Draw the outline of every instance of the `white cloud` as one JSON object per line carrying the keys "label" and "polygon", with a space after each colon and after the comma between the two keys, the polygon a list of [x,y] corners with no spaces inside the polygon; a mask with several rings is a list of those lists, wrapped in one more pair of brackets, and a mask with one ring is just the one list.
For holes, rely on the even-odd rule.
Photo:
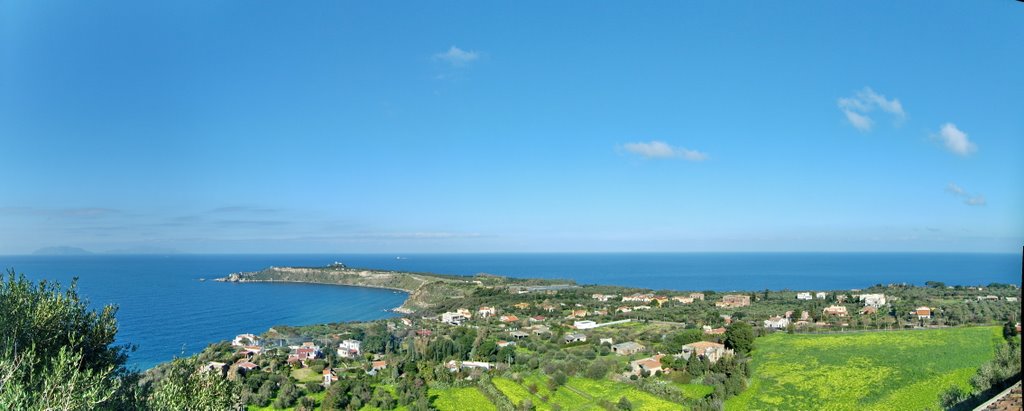
{"label": "white cloud", "polygon": [[904,119],[906,115],[902,105],[898,99],[888,99],[883,95],[877,93],[869,87],[865,88],[857,92],[854,96],[841,98],[837,99],[837,105],[845,115],[848,121],[856,128],[861,131],[870,131],[873,124],[873,119],[867,114],[877,109],[893,115],[899,121]]}
{"label": "white cloud", "polygon": [[946,187],[945,191],[955,197],[962,199],[963,203],[970,206],[985,206],[987,202],[984,196],[980,194],[975,195],[971,194],[961,187],[951,181]]}
{"label": "white cloud", "polygon": [[435,54],[433,59],[445,61],[454,66],[463,66],[478,59],[480,55],[476,52],[463,50],[453,45],[445,52]]}
{"label": "white cloud", "polygon": [[870,131],[873,124],[873,121],[868,117],[864,115],[859,114],[853,111],[844,109],[844,114],[846,115],[847,119],[853,126],[859,130],[864,131]]}
{"label": "white cloud", "polygon": [[947,185],[946,190],[947,192],[957,196],[965,195],[965,190],[954,183],[952,182],[951,182]]}
{"label": "white cloud", "polygon": [[665,159],[672,158],[679,158],[691,161],[703,161],[708,158],[708,154],[695,150],[691,150],[680,147],[674,147],[662,141],[651,141],[649,142],[637,142],[624,144],[623,147],[628,152],[639,155],[646,158]]}
{"label": "white cloud", "polygon": [[938,138],[942,140],[947,149],[955,154],[962,156],[966,156],[977,150],[976,145],[969,140],[968,135],[959,129],[952,123],[946,123],[941,127]]}
{"label": "white cloud", "polygon": [[964,201],[965,204],[973,206],[983,206],[987,204],[985,197],[981,195],[977,195],[979,196],[975,196],[967,198]]}

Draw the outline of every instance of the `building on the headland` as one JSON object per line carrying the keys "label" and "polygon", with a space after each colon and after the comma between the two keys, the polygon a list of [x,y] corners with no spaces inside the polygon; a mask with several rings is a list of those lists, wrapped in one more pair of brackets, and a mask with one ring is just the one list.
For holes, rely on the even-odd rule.
{"label": "building on the headland", "polygon": [[810,292],[799,292],[796,297],[799,300],[812,300],[813,298]]}
{"label": "building on the headland", "polygon": [[257,364],[247,361],[241,361],[236,364],[236,368],[238,373],[243,375],[249,372],[260,369]]}
{"label": "building on the headland", "polygon": [[288,356],[286,362],[290,364],[297,362],[304,364],[309,360],[315,359],[321,356],[321,348],[312,342],[305,342],[300,346],[292,346],[288,347],[293,351]]}
{"label": "building on the headland", "polygon": [[706,341],[700,341],[695,343],[687,344],[682,346],[682,358],[689,360],[688,359],[695,354],[699,357],[707,358],[712,363],[716,362],[724,356],[733,354],[733,350],[726,348],[723,344]]}
{"label": "building on the headland", "polygon": [[743,294],[731,294],[723,296],[721,301],[716,302],[716,307],[736,308],[750,305],[750,296]]}
{"label": "building on the headland", "polygon": [[240,347],[251,346],[260,346],[260,339],[256,335],[247,333],[238,335],[232,340],[232,346]]}
{"label": "building on the headland", "polygon": [[825,292],[818,292],[815,294],[815,298],[818,299],[824,299],[827,297],[827,293]]}
{"label": "building on the headland", "polygon": [[251,357],[260,355],[264,349],[260,346],[245,346],[240,349],[237,353],[251,358]]}
{"label": "building on the headland", "polygon": [[361,355],[361,341],[352,339],[347,339],[342,341],[339,345],[337,349],[337,356],[344,358],[355,358]]}
{"label": "building on the headland", "polygon": [[510,315],[512,314],[508,315],[503,315],[498,319],[502,322],[507,323],[518,322],[519,318],[515,315]]}
{"label": "building on the headland", "polygon": [[619,355],[631,355],[644,350],[645,349],[644,345],[631,341],[629,342],[625,342],[613,345],[611,350],[615,353]]}
{"label": "building on the headland", "polygon": [[694,299],[695,300],[705,300],[705,294],[703,293],[698,292],[694,292],[689,294],[689,297]]}
{"label": "building on the headland", "polygon": [[602,294],[596,293],[592,295],[592,298],[601,302],[606,302],[612,299],[618,298],[618,296],[617,295],[609,294]]}
{"label": "building on the headland", "polygon": [[205,365],[201,368],[201,372],[208,372],[213,373],[221,377],[225,377],[229,368],[228,363],[211,361]]}
{"label": "building on the headland", "polygon": [[694,298],[690,297],[682,296],[673,296],[672,299],[673,300],[683,304],[690,304],[694,302]]}
{"label": "building on the headland", "polygon": [[930,319],[932,316],[932,311],[929,307],[925,306],[917,307],[913,313],[919,319]]}

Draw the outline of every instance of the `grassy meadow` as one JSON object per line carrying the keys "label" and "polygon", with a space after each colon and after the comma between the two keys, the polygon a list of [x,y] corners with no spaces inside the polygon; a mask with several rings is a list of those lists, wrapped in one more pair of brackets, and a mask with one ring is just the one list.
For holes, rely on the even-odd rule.
{"label": "grassy meadow", "polygon": [[487,397],[476,387],[467,387],[463,388],[453,388],[440,390],[430,389],[430,396],[434,398],[433,405],[436,409],[443,411],[450,410],[474,410],[487,411],[492,410],[496,411],[497,407],[489,401]]}
{"label": "grassy meadow", "polygon": [[941,409],[938,401],[940,393],[955,383],[968,389],[968,380],[979,366],[993,357],[995,344],[1002,338],[998,327],[973,327],[830,335],[809,335],[777,333],[757,339],[753,353],[753,375],[750,387],[740,395],[725,402],[727,410],[805,409],[812,410],[908,410]]}
{"label": "grassy meadow", "polygon": [[[599,404],[603,399],[615,404],[623,397],[627,398],[636,410],[668,411],[682,409],[681,405],[662,399],[637,389],[629,385],[609,380],[598,380],[576,377],[571,377],[566,385],[559,388],[553,393],[547,388],[547,377],[539,374],[530,374],[520,383],[507,378],[493,378],[493,384],[514,404],[520,404],[524,399],[529,399],[538,411],[552,410],[552,404],[556,404],[564,411],[605,410]],[[529,390],[530,385],[536,385],[536,394],[531,394]]]}

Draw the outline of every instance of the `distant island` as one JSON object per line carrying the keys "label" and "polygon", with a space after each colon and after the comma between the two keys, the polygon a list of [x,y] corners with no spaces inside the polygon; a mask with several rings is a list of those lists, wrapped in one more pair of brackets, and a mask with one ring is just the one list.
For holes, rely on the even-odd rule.
{"label": "distant island", "polygon": [[36,250],[31,254],[36,255],[61,256],[64,255],[91,255],[95,253],[78,247],[64,246],[53,246],[51,247],[44,247]]}
{"label": "distant island", "polygon": [[177,250],[169,248],[153,247],[144,246],[109,250],[96,252],[79,247],[67,246],[52,246],[40,248],[31,253],[32,255],[47,256],[67,256],[90,255],[150,255],[173,254],[179,253]]}

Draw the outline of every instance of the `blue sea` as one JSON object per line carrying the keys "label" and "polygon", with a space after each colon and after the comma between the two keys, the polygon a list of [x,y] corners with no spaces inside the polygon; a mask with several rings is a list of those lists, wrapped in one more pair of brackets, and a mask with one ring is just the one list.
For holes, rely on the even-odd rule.
{"label": "blue sea", "polygon": [[130,256],[98,255],[74,256],[0,256],[0,268],[13,268],[33,279],[57,280],[65,285],[78,276],[80,292],[95,306],[118,304],[119,341],[139,346],[130,358],[131,366],[144,369],[177,356],[196,353],[209,344],[247,332],[260,333],[275,325],[301,325],[330,322],[378,319],[393,315],[385,310],[399,306],[407,295],[389,290],[352,287],[297,284],[242,284],[202,281],[241,271],[255,271],[271,266],[322,266],[338,260],[349,266],[465,275],[488,273],[519,277],[572,279],[581,284],[609,284],[644,288],[686,290],[839,289],[862,288],[876,284],[907,283],[920,285],[927,281],[940,281],[953,285],[984,285],[994,282],[1021,284],[1021,258],[1020,254],[844,253],[500,253],[496,254],[330,255],[204,255]]}

